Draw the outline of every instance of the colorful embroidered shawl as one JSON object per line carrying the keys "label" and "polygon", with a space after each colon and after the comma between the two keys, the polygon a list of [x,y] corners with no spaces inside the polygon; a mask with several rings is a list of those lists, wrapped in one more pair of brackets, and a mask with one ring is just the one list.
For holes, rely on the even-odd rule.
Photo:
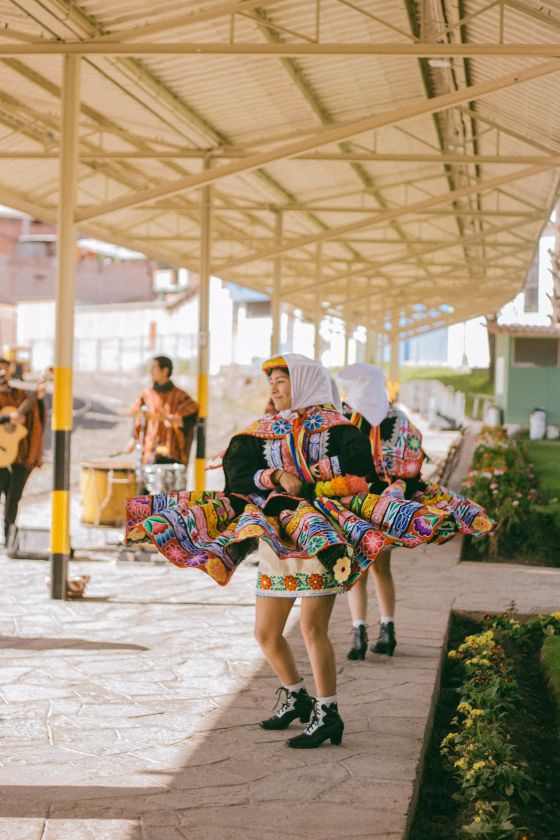
{"label": "colorful embroidered shawl", "polygon": [[320,433],[336,426],[349,425],[349,421],[345,418],[331,406],[313,406],[303,415],[293,411],[286,419],[280,415],[266,416],[256,421],[241,434],[257,437],[261,439],[276,439],[285,438],[299,476],[305,482],[316,482],[309,469],[308,463],[310,435]]}
{"label": "colorful embroidered shawl", "polygon": [[[393,478],[412,478],[419,475],[425,455],[422,449],[422,434],[409,420],[403,412],[391,407],[386,418],[396,420],[390,440],[382,440],[379,426],[371,427],[368,435],[370,442],[376,470],[380,478],[390,484]],[[361,430],[365,419],[357,412],[353,410],[350,422]]]}
{"label": "colorful embroidered shawl", "polygon": [[302,417],[295,411],[284,417],[280,414],[266,415],[258,419],[239,434],[266,439],[278,439],[284,437],[293,430],[294,425],[300,421],[304,429],[310,432],[321,432],[336,426],[349,424],[350,421],[331,406],[313,406],[308,409]]}

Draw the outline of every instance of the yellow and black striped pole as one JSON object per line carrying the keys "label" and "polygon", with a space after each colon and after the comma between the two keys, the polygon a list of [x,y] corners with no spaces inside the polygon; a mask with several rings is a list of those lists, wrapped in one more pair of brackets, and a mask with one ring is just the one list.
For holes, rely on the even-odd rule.
{"label": "yellow and black striped pole", "polygon": [[78,56],[68,55],[63,58],[62,129],[60,159],[60,185],[57,238],[57,266],[53,413],[52,417],[53,441],[53,484],[51,514],[51,598],[64,601],[66,594],[67,568],[70,551],[70,495],[69,491],[70,441],[72,426],[72,390],[76,256],[76,235],[75,214],[77,185],[80,93],[80,60]]}
{"label": "yellow and black striped pole", "polygon": [[197,431],[195,473],[195,485],[197,490],[204,490],[205,480],[206,452],[206,427],[208,408],[208,379],[210,342],[209,327],[210,293],[210,283],[211,271],[210,267],[211,249],[211,206],[212,200],[211,185],[202,189],[201,214],[201,247],[199,281],[199,324],[198,347],[198,393],[199,413]]}
{"label": "yellow and black striped pole", "polygon": [[399,357],[400,347],[400,334],[397,332],[398,326],[393,315],[392,322],[392,331],[390,339],[390,351],[389,374],[387,385],[390,400],[393,401],[397,399],[400,388],[400,361]]}

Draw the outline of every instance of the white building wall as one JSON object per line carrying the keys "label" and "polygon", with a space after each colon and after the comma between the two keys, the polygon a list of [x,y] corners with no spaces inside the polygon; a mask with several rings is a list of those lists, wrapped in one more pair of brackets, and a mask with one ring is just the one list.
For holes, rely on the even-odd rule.
{"label": "white building wall", "polygon": [[[75,313],[75,368],[83,371],[106,370],[131,370],[144,366],[154,353],[164,353],[176,360],[196,360],[198,344],[198,296],[174,308],[166,307],[164,302],[154,301],[139,303],[100,305],[77,305]],[[32,347],[32,368],[40,369],[53,363],[55,306],[52,300],[20,302],[17,307],[17,343]],[[230,365],[232,352],[231,339],[232,306],[229,294],[217,278],[212,278],[210,296],[210,373],[216,373],[222,365]],[[155,343],[151,342],[155,332]]]}
{"label": "white building wall", "polygon": [[552,312],[552,305],[549,297],[552,293],[553,283],[550,271],[550,257],[548,251],[554,248],[554,236],[543,236],[539,243],[539,279],[538,312],[530,313],[524,312],[524,300],[525,296],[523,292],[519,293],[512,301],[502,308],[497,323],[505,324],[542,325],[547,327],[550,323],[550,316]]}

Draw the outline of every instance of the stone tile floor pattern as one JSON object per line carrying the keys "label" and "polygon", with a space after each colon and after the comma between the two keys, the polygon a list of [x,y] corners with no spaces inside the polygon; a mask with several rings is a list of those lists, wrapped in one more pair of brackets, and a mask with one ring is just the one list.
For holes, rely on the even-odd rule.
{"label": "stone tile floor pattern", "polygon": [[[458,564],[460,540],[412,552],[396,551],[393,559],[398,595],[398,647],[393,659],[368,655],[365,662],[348,663],[349,619],[344,597],[337,600],[332,625],[338,663],[340,708],[347,726],[342,745],[308,752],[289,751],[282,745],[289,733],[263,732],[257,722],[270,713],[277,684],[252,637],[255,567],[245,563],[225,590],[197,571],[182,571],[167,565],[116,563],[110,543],[118,540],[119,531],[79,525],[79,501],[74,498],[72,522],[73,544],[90,549],[88,561],[71,562],[71,574],[91,573],[92,581],[85,601],[51,602],[46,588],[47,562],[0,560],[0,840],[324,840],[400,840],[405,837],[415,802],[426,736],[429,730],[451,608],[490,611],[505,609],[513,598],[522,612],[546,612],[560,604],[560,570],[517,566]],[[39,472],[22,503],[20,524],[49,526],[48,479]],[[424,430],[427,451],[442,458],[456,433]],[[289,630],[304,676],[312,683],[297,625],[297,606]],[[97,446],[107,452],[123,435],[122,419]],[[86,434],[74,440],[74,458],[88,457]],[[372,635],[376,619],[372,592]]]}
{"label": "stone tile floor pattern", "polygon": [[[254,566],[244,565],[224,590],[200,573],[151,564],[73,563],[73,571],[92,573],[92,583],[84,602],[50,602],[45,586],[46,562],[0,559],[1,612],[0,623],[0,838],[8,840],[245,840],[404,839],[416,794],[426,732],[429,726],[451,609],[503,610],[513,598],[522,612],[557,610],[560,599],[560,570],[458,562],[459,540],[440,547],[395,552],[394,566],[399,595],[397,652],[392,659],[368,655],[365,662],[347,662],[349,622],[344,597],[338,599],[333,621],[333,638],[338,656],[340,708],[347,726],[342,746],[293,753],[282,746],[288,734],[264,732],[256,723],[271,710],[277,685],[252,638]],[[291,632],[299,662],[306,662],[294,610]]]}

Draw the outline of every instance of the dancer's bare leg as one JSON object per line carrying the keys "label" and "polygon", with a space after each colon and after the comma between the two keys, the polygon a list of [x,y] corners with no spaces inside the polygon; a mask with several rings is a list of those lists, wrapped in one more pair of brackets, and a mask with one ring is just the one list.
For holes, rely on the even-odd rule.
{"label": "dancer's bare leg", "polygon": [[295,598],[271,597],[258,596],[256,600],[255,636],[267,660],[284,686],[297,684],[301,678],[297,669],[291,648],[287,640],[283,634],[288,617],[294,603]]}
{"label": "dancer's bare leg", "polygon": [[302,634],[306,647],[314,678],[316,690],[318,697],[327,697],[336,695],[336,667],[334,650],[328,635],[328,627],[335,600],[336,595],[324,595],[326,596],[302,598],[301,608],[300,623]]}
{"label": "dancer's bare leg", "polygon": [[[381,617],[394,617],[396,604],[395,588],[390,563],[390,551],[382,551],[371,568],[374,579],[379,608]],[[353,590],[348,594],[352,595]]]}

